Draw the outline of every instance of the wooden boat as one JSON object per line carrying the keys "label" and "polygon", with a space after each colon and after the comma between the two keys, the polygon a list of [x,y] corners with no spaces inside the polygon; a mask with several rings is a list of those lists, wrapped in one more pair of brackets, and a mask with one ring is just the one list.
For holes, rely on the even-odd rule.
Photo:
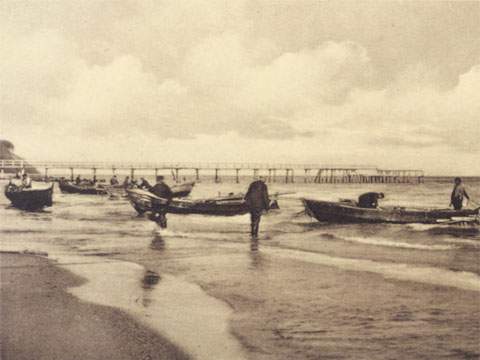
{"label": "wooden boat", "polygon": [[176,198],[186,197],[189,196],[195,185],[195,182],[187,182],[180,184],[171,186],[171,189],[173,193],[173,197]]}
{"label": "wooden boat", "polygon": [[454,222],[458,219],[470,219],[477,220],[479,215],[480,208],[474,209],[467,209],[458,211],[449,209],[412,209],[400,207],[364,208],[358,207],[354,201],[343,201],[337,202],[321,201],[306,199],[302,199],[305,207],[306,213],[315,218],[321,222],[348,223],[398,223],[402,224],[409,223],[416,223],[433,224]]}
{"label": "wooden boat", "polygon": [[50,185],[46,188],[23,188],[14,184],[9,183],[5,188],[5,195],[11,202],[14,207],[25,210],[38,210],[43,208],[52,206],[53,184]]}
{"label": "wooden boat", "polygon": [[129,201],[138,213],[142,214],[146,212],[154,212],[155,210],[164,209],[169,213],[180,214],[195,214],[221,216],[232,216],[246,214],[249,210],[243,199],[233,199],[230,197],[218,197],[210,199],[190,200],[186,200],[174,199],[168,203],[166,199],[161,198],[147,191],[138,189],[127,189]]}
{"label": "wooden boat", "polygon": [[94,185],[83,183],[77,185],[70,181],[61,180],[59,183],[60,190],[64,193],[68,193],[94,195],[107,195],[107,190],[103,187],[96,185]]}
{"label": "wooden boat", "polygon": [[[195,185],[195,182],[187,182],[180,184],[171,186],[172,193],[174,198],[178,198],[185,197],[189,196]],[[123,185],[111,185],[109,186],[105,186],[104,188],[110,196],[111,198],[128,197],[127,190]]]}

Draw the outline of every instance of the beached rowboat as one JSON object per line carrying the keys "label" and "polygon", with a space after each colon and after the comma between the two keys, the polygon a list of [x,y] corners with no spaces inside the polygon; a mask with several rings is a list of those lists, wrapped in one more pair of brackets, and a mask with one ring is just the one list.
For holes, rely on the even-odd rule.
{"label": "beached rowboat", "polygon": [[53,184],[49,184],[48,187],[38,188],[24,188],[17,186],[13,184],[8,184],[5,188],[5,195],[11,202],[13,206],[20,209],[29,210],[38,210],[47,207],[52,206]]}
{"label": "beached rowboat", "polygon": [[156,196],[148,191],[137,189],[127,189],[129,201],[138,213],[153,212],[162,209],[169,213],[182,214],[196,214],[222,216],[232,216],[245,214],[249,211],[248,207],[243,199],[233,199],[228,196],[209,199],[193,200],[186,200],[174,199],[169,202],[165,199]]}
{"label": "beached rowboat", "polygon": [[348,223],[415,223],[434,224],[455,221],[455,219],[471,219],[475,222],[478,218],[480,208],[474,209],[467,209],[458,211],[449,209],[413,209],[400,207],[364,208],[359,207],[352,201],[331,202],[306,199],[302,199],[305,207],[306,213],[315,218],[321,222]]}
{"label": "beached rowboat", "polygon": [[73,183],[69,181],[61,180],[59,183],[60,190],[64,193],[70,193],[90,195],[106,195],[107,193],[106,189],[100,186],[95,185],[83,184],[78,185]]}

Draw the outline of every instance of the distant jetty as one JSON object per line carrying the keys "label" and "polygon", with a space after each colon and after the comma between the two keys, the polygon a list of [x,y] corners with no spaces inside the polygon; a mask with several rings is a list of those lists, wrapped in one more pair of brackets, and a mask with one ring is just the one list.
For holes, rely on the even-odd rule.
{"label": "distant jetty", "polygon": [[0,140],[0,161],[12,161],[12,166],[0,166],[0,174],[14,174],[23,169],[25,171],[30,174],[34,174],[36,175],[40,174],[38,170],[28,162],[19,156],[14,153],[14,144],[7,140]]}
{"label": "distant jetty", "polygon": [[264,176],[269,183],[293,183],[297,182],[310,183],[408,183],[416,184],[424,182],[424,170],[400,169],[381,169],[374,166],[309,164],[250,163],[145,163],[117,162],[113,163],[99,162],[67,162],[37,161],[27,162],[23,160],[0,160],[0,170],[17,169],[28,164],[44,170],[44,176],[48,178],[49,170],[60,170],[73,179],[80,170],[84,174],[87,169],[95,177],[99,171],[115,174],[120,173],[128,174],[132,179],[136,176],[156,176],[167,173],[172,175],[173,181],[180,182],[187,177],[199,182],[206,177],[213,178],[214,182],[220,183],[224,179],[232,179],[237,183],[246,178],[250,179]]}

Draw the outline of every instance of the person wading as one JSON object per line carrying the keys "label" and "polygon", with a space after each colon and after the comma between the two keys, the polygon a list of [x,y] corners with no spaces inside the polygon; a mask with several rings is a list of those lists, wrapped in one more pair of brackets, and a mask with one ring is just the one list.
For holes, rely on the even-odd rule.
{"label": "person wading", "polygon": [[462,182],[461,178],[457,177],[454,181],[454,187],[451,195],[451,199],[450,206],[453,206],[455,210],[461,210],[463,206],[463,201],[464,197],[468,200],[470,200],[470,198],[466,191]]}
{"label": "person wading", "polygon": [[260,179],[251,183],[246,194],[244,198],[249,209],[251,217],[251,235],[253,239],[258,238],[259,226],[262,214],[264,211],[268,211],[270,207],[270,202],[267,185],[265,184],[265,180],[262,176]]}
{"label": "person wading", "polygon": [[166,216],[168,204],[170,203],[173,197],[173,193],[171,189],[164,181],[164,176],[157,176],[157,183],[152,187],[148,190],[160,198],[167,200],[167,203],[160,206],[154,206],[154,210],[152,214],[156,222],[158,222],[161,228],[167,228],[167,221]]}

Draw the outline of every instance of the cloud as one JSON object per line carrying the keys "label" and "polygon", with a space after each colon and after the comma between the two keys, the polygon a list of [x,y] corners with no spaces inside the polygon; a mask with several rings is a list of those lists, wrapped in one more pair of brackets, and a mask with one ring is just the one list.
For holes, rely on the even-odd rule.
{"label": "cloud", "polygon": [[[329,14],[340,5],[310,5],[302,2],[296,11],[304,15],[310,7],[314,17],[295,18],[289,5],[275,7],[282,24],[277,24],[275,15],[264,9],[258,15],[251,3],[214,1],[208,3],[191,1],[161,3],[153,1],[110,3],[85,2],[81,5],[69,1],[47,5],[29,4],[3,4],[0,25],[4,35],[1,42],[0,105],[1,130],[18,145],[20,139],[44,139],[52,148],[42,154],[46,157],[58,147],[68,148],[79,156],[94,157],[99,153],[117,151],[114,142],[126,147],[122,154],[134,153],[149,157],[160,147],[165,154],[167,144],[194,152],[196,147],[214,160],[215,154],[199,144],[207,139],[234,157],[259,156],[247,147],[257,148],[260,142],[264,151],[282,159],[286,156],[300,160],[359,158],[362,163],[387,161],[388,155],[399,163],[429,164],[417,157],[431,158],[437,154],[462,158],[479,152],[480,88],[480,66],[465,60],[462,71],[445,77],[448,54],[435,66],[417,51],[417,40],[400,38],[398,29],[385,31],[386,39],[368,41],[368,34],[355,35],[362,30],[356,25],[349,29],[342,19],[323,19],[318,8],[326,7]],[[387,45],[396,47],[395,64],[388,65],[378,53],[393,51]],[[327,24],[338,27],[343,36],[324,36]],[[407,33],[421,36],[421,21],[416,19],[417,28]],[[477,51],[468,39],[458,47]],[[312,25],[300,31],[298,21]],[[375,14],[381,14],[385,6],[375,6]],[[410,52],[401,57],[402,45]],[[283,33],[282,38],[273,33],[274,28]],[[289,146],[289,152],[277,151]],[[404,162],[399,154],[409,157]],[[448,87],[452,77],[457,80]],[[266,23],[261,14],[270,18]],[[233,150],[240,145],[242,152]]]}

